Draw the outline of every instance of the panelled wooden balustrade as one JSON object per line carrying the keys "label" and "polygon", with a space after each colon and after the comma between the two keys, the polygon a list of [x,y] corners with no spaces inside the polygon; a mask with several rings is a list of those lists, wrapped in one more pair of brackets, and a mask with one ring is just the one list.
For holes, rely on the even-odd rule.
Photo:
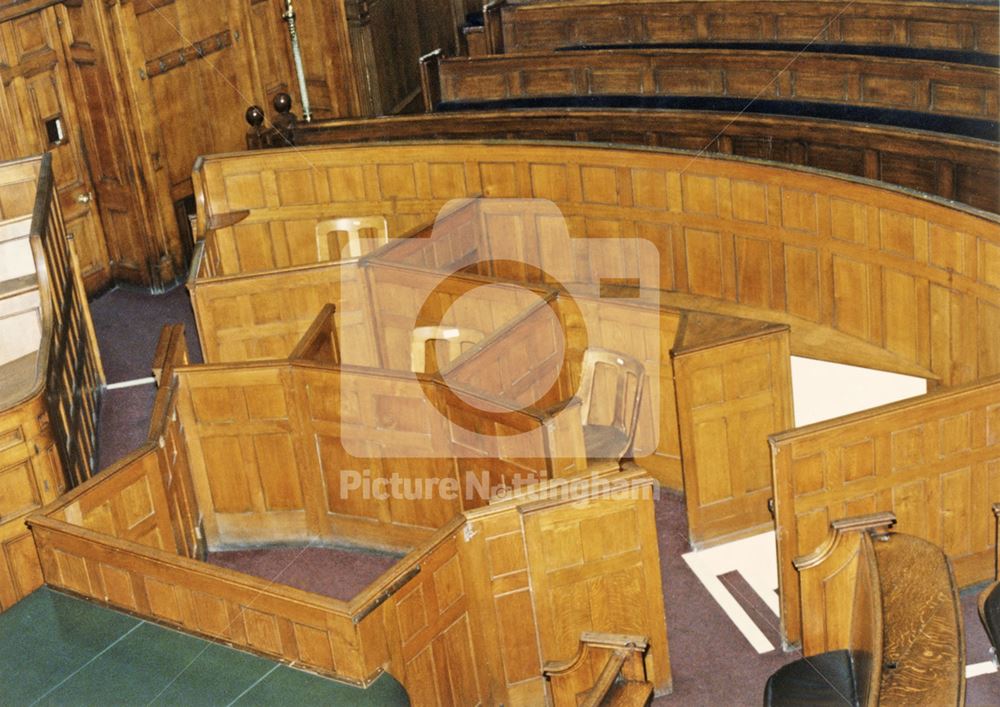
{"label": "panelled wooden balustrade", "polygon": [[[449,384],[469,385],[517,405],[547,409],[573,396],[581,379],[580,360],[588,347],[616,350],[642,362],[647,371],[634,447],[646,467],[662,484],[681,489],[683,467],[693,471],[698,454],[707,454],[713,446],[690,443],[682,455],[681,428],[695,408],[675,408],[675,386],[689,389],[699,374],[683,372],[677,381],[664,356],[684,339],[734,372],[742,360],[758,363],[756,347],[775,337],[787,338],[787,327],[761,328],[735,318],[690,311],[660,300],[658,289],[644,295],[628,288],[619,293],[578,287],[571,293],[548,289],[559,281],[570,282],[575,278],[561,263],[551,263],[552,282],[536,282],[529,291],[509,280],[528,281],[534,274],[502,268],[504,249],[511,250],[509,233],[536,230],[536,224],[546,224],[552,237],[554,207],[520,201],[480,200],[466,204],[426,227],[362,259],[359,280],[339,292],[348,313],[338,317],[341,340],[349,340],[353,350],[340,354],[345,362],[408,371],[411,363],[411,339],[416,320],[422,314],[449,327],[478,330],[488,337],[442,372]],[[309,282],[322,283],[309,289],[297,268],[192,280],[191,289],[202,337],[207,341],[237,339],[247,344],[242,351],[253,352],[262,338],[274,338],[279,325],[284,340],[298,335],[316,297],[336,295],[332,285],[351,260],[309,266]],[[690,518],[691,541],[698,543],[767,526],[769,459],[763,435],[752,453],[735,433],[725,445],[734,463],[726,482],[707,485],[704,504],[711,519]],[[791,426],[787,343],[752,369],[753,383],[744,384],[732,377],[723,399],[712,401],[714,423],[742,427],[750,397],[757,415],[772,422],[764,431]],[[233,303],[267,290],[266,311],[244,308],[236,319],[225,319]],[[629,273],[655,279],[655,256],[631,260]],[[551,448],[548,455],[558,457],[554,470],[572,466],[572,456]],[[271,312],[281,312],[281,320],[265,328],[245,324],[261,320]],[[465,266],[462,272],[445,277],[433,268]],[[605,268],[612,264],[599,252],[588,257]],[[213,231],[206,241],[206,252],[217,249]],[[267,240],[254,237],[254,248],[267,249]],[[523,319],[513,316],[533,305],[535,309]],[[217,356],[212,347],[206,347],[206,358]],[[433,230],[433,240],[417,237]],[[567,425],[565,416],[555,416],[560,425]],[[375,328],[364,328],[365,321],[375,321]],[[353,313],[367,311],[367,320]],[[565,353],[568,365],[559,368]]]}
{"label": "panelled wooden balustrade", "polygon": [[[996,213],[1000,211],[1000,196],[994,186],[1000,179],[1000,146],[993,142],[908,129],[815,119],[713,112],[645,109],[596,110],[578,108],[568,109],[485,111],[388,117],[365,120],[327,120],[298,124],[290,139],[298,146],[384,141],[447,139],[452,140],[557,140],[642,145],[721,153],[812,167],[886,182],[947,198]],[[286,137],[269,130],[251,130],[248,136],[249,147],[287,147]]]}
{"label": "panelled wooden balustrade", "polygon": [[[792,101],[796,112],[806,114],[812,102],[851,108],[870,108],[866,121],[893,124],[900,119],[892,110],[910,111],[935,116],[981,119],[986,139],[995,139],[998,110],[998,68],[933,61],[851,55],[707,48],[695,49],[583,51],[446,59],[434,54],[422,59],[425,84],[425,107],[428,111],[455,105],[518,101],[532,108],[532,99],[558,105],[561,99],[586,98],[590,107],[601,107],[600,101],[620,101],[677,97],[700,97],[758,102]],[[927,117],[914,127],[961,134],[962,128]],[[783,109],[771,107],[767,112],[786,113]]]}
{"label": "panelled wooden balustrade", "polygon": [[[518,490],[477,510],[457,505],[444,515],[409,497],[373,503],[357,494],[344,501],[335,493],[340,471],[353,468],[353,461],[337,449],[354,424],[343,412],[323,423],[324,414],[339,405],[327,395],[352,374],[379,379],[379,371],[304,360],[230,366],[182,367],[185,349],[179,327],[166,328],[159,349],[160,384],[148,444],[29,519],[47,583],[149,618],[360,684],[367,684],[386,668],[404,684],[414,704],[537,703],[544,695],[543,663],[572,657],[581,634],[590,630],[649,635],[644,667],[650,683],[663,692],[671,686],[650,478],[636,467],[622,473],[616,465]],[[334,600],[198,562],[203,550],[250,542],[273,542],[294,539],[389,544],[410,554],[350,601]],[[435,478],[432,467],[400,463],[391,470],[425,480]],[[457,459],[428,460],[454,474]],[[309,333],[314,342],[322,324]]]}
{"label": "panelled wooden balustrade", "polygon": [[588,44],[638,44],[684,42],[815,42],[823,44],[941,50],[997,54],[1000,34],[1000,17],[994,4],[865,0],[856,3],[847,0],[793,1],[704,0],[680,2],[673,0],[553,0],[525,3],[500,1],[484,16],[490,53],[541,51]]}
{"label": "panelled wooden balustrade", "polygon": [[0,611],[6,609],[42,584],[42,578],[31,537],[23,523],[26,516],[71,487],[90,477],[96,460],[96,414],[104,380],[75,252],[65,233],[51,173],[51,156],[47,156],[0,164]]}
{"label": "panelled wooden balustrade", "polygon": [[[448,198],[480,195],[550,199],[562,210],[572,237],[620,236],[626,258],[628,237],[648,238],[658,246],[661,301],[672,306],[787,324],[791,353],[925,377],[935,386],[961,386],[929,397],[909,400],[856,424],[860,438],[826,461],[808,459],[813,452],[779,453],[774,464],[781,583],[785,640],[798,642],[799,601],[789,573],[792,560],[823,540],[810,532],[837,518],[864,511],[895,510],[902,531],[941,543],[955,562],[963,584],[985,578],[993,569],[987,555],[995,542],[986,535],[951,540],[949,519],[973,517],[975,503],[996,501],[1000,489],[969,479],[990,473],[1000,459],[992,432],[991,378],[1000,372],[1000,343],[993,334],[1000,325],[1000,237],[996,218],[855,180],[759,164],[654,151],[573,146],[454,143],[305,149],[292,153],[253,153],[205,158],[198,167],[200,224],[226,224],[209,234],[208,245],[218,232],[235,244],[248,239],[287,259],[291,232],[309,233],[320,217],[384,214],[394,235],[431,221]],[[839,423],[809,427],[816,449],[838,449]],[[919,516],[903,508],[925,488],[943,511]],[[816,513],[806,497],[835,482],[841,485]],[[882,436],[909,449],[894,454],[908,471],[898,472]],[[783,469],[788,456],[808,460],[789,477]],[[251,331],[253,311],[244,309],[239,326]],[[590,266],[583,264],[574,276],[587,280]],[[746,379],[733,380],[737,397]],[[541,268],[554,267],[542,252]],[[988,488],[986,495],[962,490]]]}

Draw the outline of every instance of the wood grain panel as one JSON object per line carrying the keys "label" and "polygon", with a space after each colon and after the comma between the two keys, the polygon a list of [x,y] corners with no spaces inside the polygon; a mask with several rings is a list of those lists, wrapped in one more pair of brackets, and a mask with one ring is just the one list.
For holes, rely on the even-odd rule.
{"label": "wood grain panel", "polygon": [[[779,565],[781,583],[783,635],[788,642],[797,642],[802,634],[798,587],[790,559],[807,554],[823,544],[828,522],[864,512],[892,511],[897,517],[899,530],[940,545],[951,561],[960,586],[986,579],[992,571],[995,538],[988,522],[990,504],[1000,500],[991,475],[1000,458],[1000,440],[991,434],[1000,382],[995,377],[977,385],[961,387],[794,430],[771,438]],[[960,533],[953,518],[965,519]],[[971,494],[971,488],[983,489],[982,493]]]}
{"label": "wood grain panel", "polygon": [[759,332],[745,325],[743,332],[708,331],[687,331],[687,322],[672,353],[681,444],[681,457],[691,545],[721,542],[723,538],[766,531],[772,522],[767,503],[773,491],[770,476],[770,454],[766,441],[768,435],[794,426],[787,329],[773,327]]}
{"label": "wood grain panel", "polygon": [[525,542],[539,629],[539,645],[543,661],[568,660],[575,655],[580,634],[586,631],[611,632],[611,628],[626,633],[650,636],[651,649],[646,659],[646,668],[651,682],[660,690],[669,689],[672,681],[666,649],[665,623],[658,610],[661,605],[658,551],[645,541],[653,531],[650,494],[644,496],[633,487],[631,498],[611,493],[589,496],[571,505],[540,504],[524,509]]}
{"label": "wood grain panel", "polygon": [[[995,68],[919,60],[837,54],[708,49],[615,50],[517,54],[440,60],[436,64],[442,104],[570,96],[692,96],[813,102],[915,111],[920,113],[997,120],[997,72]],[[601,81],[602,67],[614,65],[617,81]]]}
{"label": "wood grain panel", "polygon": [[551,1],[507,4],[502,9],[503,52],[515,53],[591,43],[634,44],[665,42],[707,42],[731,40],[772,42],[817,41],[821,43],[963,50],[994,54],[997,50],[998,15],[995,7],[923,2],[919,7],[903,2],[849,2],[830,0],[819,4],[800,2],[666,2],[662,0],[633,0],[624,4],[591,0]]}
{"label": "wood grain panel", "polygon": [[[422,146],[317,148],[306,151],[317,165],[349,169],[370,162],[364,169],[377,182],[379,164],[412,164],[415,174],[427,175],[424,165],[463,160],[466,190],[473,193],[555,197],[572,233],[587,235],[641,235],[655,240],[660,250],[660,282],[680,295],[679,302],[710,301],[726,313],[754,312],[754,316],[792,324],[792,352],[958,383],[991,374],[996,353],[987,329],[993,309],[972,306],[979,299],[995,308],[996,290],[986,272],[977,272],[969,259],[980,247],[995,246],[997,223],[992,219],[868,185],[755,164],[636,151],[574,147],[513,145],[497,146],[455,142],[430,148]],[[256,163],[265,177],[297,156],[251,154],[205,160],[202,169],[207,206],[201,223],[211,214],[250,209],[246,222],[281,222],[316,206],[273,211],[250,191],[226,193],[227,174],[243,174]],[[771,304],[765,313],[756,308],[764,282],[740,292],[731,278],[733,249],[717,250],[726,263],[697,262],[701,274],[712,264],[713,280],[689,271],[693,232],[754,237],[772,249],[768,282]],[[414,197],[371,201],[367,198],[345,201],[337,210],[380,212],[390,218],[432,221],[443,201],[431,196],[428,181],[420,177]],[[611,167],[628,176],[634,188],[615,191],[616,205],[587,203],[582,187],[584,168]],[[842,286],[833,305],[833,255],[868,264],[869,288],[848,292]],[[766,222],[746,221],[749,212],[730,207],[734,181],[754,184],[765,196]],[[638,183],[651,190],[650,180],[678,186],[680,169],[700,180],[685,182],[690,198],[674,202],[681,189],[663,189],[669,211],[653,208],[654,192],[636,201]],[[961,248],[966,257],[958,270],[948,271],[944,260],[925,257],[923,234],[933,233],[937,251]],[[833,312],[855,307],[870,314],[864,327],[856,319],[837,322]],[[954,340],[952,306],[959,306],[966,344],[943,345]],[[912,255],[899,238],[900,218],[911,221],[915,239]],[[891,303],[884,295],[896,293],[912,277],[914,300]],[[938,291],[968,292],[969,300],[940,298]],[[540,182],[538,176],[551,164],[564,165]],[[706,212],[712,193],[723,208]],[[572,275],[584,280],[593,276],[590,271]],[[682,259],[673,251],[682,244]],[[706,259],[714,251],[698,251]]]}

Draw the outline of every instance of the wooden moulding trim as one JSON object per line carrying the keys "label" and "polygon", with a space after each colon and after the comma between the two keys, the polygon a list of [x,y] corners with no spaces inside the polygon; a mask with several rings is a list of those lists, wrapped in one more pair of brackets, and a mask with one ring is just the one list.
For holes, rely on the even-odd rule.
{"label": "wooden moulding trim", "polygon": [[193,276],[189,276],[188,285],[190,289],[200,285],[205,285],[235,281],[243,281],[281,277],[294,273],[332,269],[359,263],[359,258],[349,258],[340,260],[294,266],[242,273],[236,273],[198,279],[196,272],[192,269]]}
{"label": "wooden moulding trim", "polygon": [[974,394],[994,386],[1000,387],[1000,373],[977,381],[949,388],[944,388],[921,395],[823,421],[791,429],[780,433],[769,435],[768,439],[773,452],[785,443],[804,437],[829,431],[835,428],[907,410],[907,409],[932,404],[950,398]]}
{"label": "wooden moulding trim", "polygon": [[350,612],[346,602],[315,594],[284,585],[279,585],[280,591],[275,589],[276,584],[255,577],[128,540],[106,535],[50,517],[36,515],[28,519],[28,527],[39,528],[57,535],[75,537],[115,555],[130,555],[139,557],[150,563],[167,568],[174,567],[234,587],[238,590],[248,591],[281,602],[286,602],[318,611],[328,612],[350,619]]}
{"label": "wooden moulding trim", "polygon": [[793,559],[792,564],[798,572],[820,565],[831,555],[846,534],[860,532],[868,532],[883,528],[888,529],[896,524],[896,516],[890,512],[878,512],[878,513],[835,520],[830,523],[831,531],[824,542],[810,554]]}
{"label": "wooden moulding trim", "polygon": [[189,291],[193,291],[198,281],[198,277],[205,254],[206,242],[204,239],[198,241],[195,246],[193,251],[192,260],[188,276],[185,284]]}
{"label": "wooden moulding trim", "polygon": [[[790,324],[760,320],[747,320],[749,325],[758,324],[757,330],[751,330],[732,335],[725,335],[717,339],[706,341],[689,346],[682,345],[672,348],[670,354],[675,358],[753,339],[774,334],[783,331],[791,332]],[[689,318],[699,313],[689,310],[682,310],[683,315],[675,337],[675,341],[682,342],[685,336]]]}
{"label": "wooden moulding trim", "polygon": [[[917,14],[929,8],[945,9],[949,11],[970,11],[976,13],[990,13],[990,5],[957,5],[952,2],[936,2],[932,0],[920,0],[916,2],[890,2],[866,0],[857,4],[870,9],[872,16],[896,15],[904,11],[906,15]],[[625,4],[618,0],[538,0],[525,9],[530,15],[535,9],[558,9],[564,12],[570,7],[582,7],[626,4],[630,5],[665,5],[664,0],[628,0]],[[761,3],[757,3],[750,0],[734,0],[731,4],[737,7],[741,5],[754,5],[775,6],[783,4],[793,6],[831,5],[835,7],[856,4],[848,0],[811,0],[807,2],[786,1],[782,2],[771,0]],[[706,3],[706,8],[712,8],[722,3]],[[511,10],[516,12],[519,8],[516,4]]]}
{"label": "wooden moulding trim", "polygon": [[[508,512],[511,508],[537,497],[543,499],[555,492],[560,488],[575,480],[571,477],[560,477],[551,479],[543,479],[527,487],[513,489],[510,494],[502,499],[493,500],[487,505],[464,511],[465,521],[472,523]],[[625,480],[636,479],[649,479],[647,472],[638,466],[627,469],[621,468],[615,462],[608,462],[603,465],[587,468],[591,476],[603,481],[612,478]],[[575,477],[576,483],[581,483],[581,476]]]}
{"label": "wooden moulding trim", "polygon": [[[320,312],[292,350],[288,357],[290,361],[306,359],[306,353],[320,337],[331,332],[336,335],[333,319],[337,307],[332,303],[326,303]],[[339,360],[330,363],[338,364]]]}
{"label": "wooden moulding trim", "polygon": [[36,12],[47,7],[65,2],[68,5],[79,5],[79,0],[7,0],[4,2],[0,2],[0,22],[5,22],[26,15]]}
{"label": "wooden moulding trim", "polygon": [[208,217],[206,223],[206,231],[213,231],[234,225],[246,219],[250,214],[249,210],[244,209],[220,214],[213,214]]}
{"label": "wooden moulding trim", "polygon": [[620,661],[616,660],[617,664],[616,674],[623,664],[628,652],[645,652],[648,648],[648,638],[644,636],[589,632],[582,632],[577,652],[572,658],[565,661],[547,661],[542,668],[543,675],[550,678],[574,672],[583,662],[589,653],[595,649],[611,651],[613,655],[620,654]]}
{"label": "wooden moulding trim", "polygon": [[346,604],[348,612],[351,614],[353,623],[357,624],[404,586],[410,580],[419,574],[421,565],[429,555],[454,535],[466,522],[466,518],[460,513],[439,529],[421,546],[412,551],[380,576]]}
{"label": "wooden moulding trim", "polygon": [[[629,490],[635,490],[654,487],[654,480],[646,474],[637,475],[623,473],[621,476],[599,477],[597,479],[573,477],[561,479],[564,483],[547,486],[545,490],[537,493],[539,500],[529,500],[534,493],[530,488],[526,492],[527,498],[520,498],[521,502],[516,508],[521,515],[528,515],[546,510],[555,506],[561,505],[566,502],[559,490],[563,487],[577,487],[583,497],[596,498]],[[593,488],[593,484],[595,480],[600,480],[601,486],[593,496],[587,496]]]}

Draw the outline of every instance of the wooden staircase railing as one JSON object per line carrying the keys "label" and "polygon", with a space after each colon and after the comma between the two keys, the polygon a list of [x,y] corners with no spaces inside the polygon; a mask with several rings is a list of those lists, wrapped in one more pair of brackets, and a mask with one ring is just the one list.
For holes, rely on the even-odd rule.
{"label": "wooden staircase railing", "polygon": [[566,662],[549,661],[543,667],[543,673],[548,681],[551,704],[555,706],[594,707],[598,705],[632,706],[648,704],[653,692],[653,685],[646,680],[644,656],[648,648],[648,641],[645,637],[591,632],[586,632],[581,635],[578,653]]}

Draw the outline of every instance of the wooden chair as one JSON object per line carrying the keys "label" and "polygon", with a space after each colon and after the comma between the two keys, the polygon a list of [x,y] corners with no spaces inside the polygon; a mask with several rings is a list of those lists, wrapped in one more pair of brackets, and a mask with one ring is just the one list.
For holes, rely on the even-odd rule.
{"label": "wooden chair", "polygon": [[447,361],[451,362],[460,356],[464,351],[484,338],[484,333],[475,329],[439,326],[425,326],[413,329],[411,349],[411,370],[416,373],[434,373],[437,369],[437,357],[432,353],[435,349],[428,350],[428,342],[445,342],[447,346]]}
{"label": "wooden chair", "polygon": [[388,226],[385,218],[380,216],[366,216],[364,217],[348,217],[327,219],[317,223],[316,232],[318,262],[341,259],[340,240],[333,234],[340,233],[347,233],[348,257],[352,258],[361,257],[361,238],[375,239],[381,245],[388,243]]}
{"label": "wooden chair", "polygon": [[[619,460],[629,452],[634,438],[639,412],[644,376],[644,367],[640,362],[624,354],[602,349],[591,348],[585,351],[580,384],[577,395],[582,401],[581,414],[583,422],[584,439],[588,460]],[[611,373],[612,379],[605,378],[605,373]],[[610,398],[601,393],[611,393]]]}

